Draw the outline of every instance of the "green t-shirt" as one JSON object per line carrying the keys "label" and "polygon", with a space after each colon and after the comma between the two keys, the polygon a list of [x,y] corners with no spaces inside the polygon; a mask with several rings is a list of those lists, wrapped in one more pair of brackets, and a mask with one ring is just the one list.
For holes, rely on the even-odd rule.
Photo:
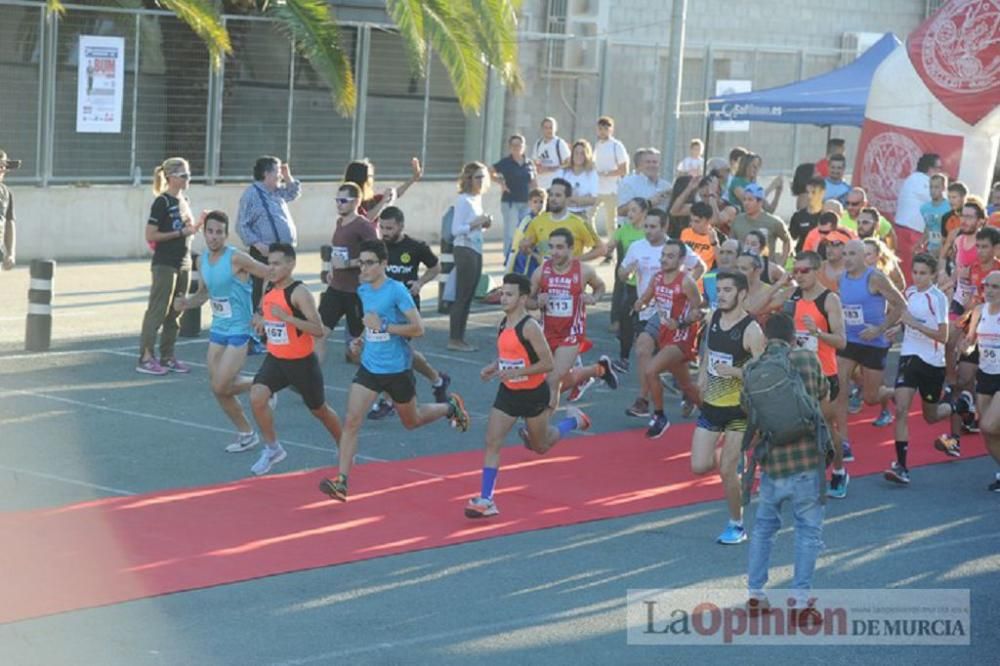
{"label": "green t-shirt", "polygon": [[[613,240],[618,248],[619,263],[625,256],[630,245],[635,242],[645,238],[645,234],[643,230],[635,228],[631,223],[628,223],[620,227],[614,233]],[[626,283],[632,286],[637,286],[637,274],[633,274]]]}
{"label": "green t-shirt", "polygon": [[[877,233],[880,240],[884,240],[888,237],[892,230],[891,223],[884,217],[880,215]],[[858,228],[857,221],[846,212],[839,218],[838,226],[844,228],[848,229],[856,233]]]}
{"label": "green t-shirt", "polygon": [[736,196],[734,191],[736,187],[743,189],[752,181],[742,177],[734,176],[731,181],[727,191],[727,200],[741,212],[743,211],[743,205],[742,198]]}
{"label": "green t-shirt", "polygon": [[[751,230],[760,229],[764,231],[766,235],[771,256],[775,256],[776,252],[775,243],[782,229],[787,229],[784,223],[780,218],[762,210],[755,220],[750,219],[745,212],[738,214],[731,225],[732,236],[742,242]],[[786,252],[790,249],[784,248]]]}

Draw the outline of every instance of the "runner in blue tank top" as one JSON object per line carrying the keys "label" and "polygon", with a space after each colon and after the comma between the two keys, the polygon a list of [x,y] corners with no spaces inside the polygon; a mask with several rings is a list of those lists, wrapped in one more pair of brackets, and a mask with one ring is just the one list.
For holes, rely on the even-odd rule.
{"label": "runner in blue tank top", "polygon": [[865,264],[864,243],[860,240],[851,240],[845,246],[844,257],[846,269],[839,282],[839,293],[842,305],[847,342],[845,348],[837,351],[839,381],[842,388],[838,397],[837,415],[845,461],[855,459],[850,450],[847,433],[847,405],[851,378],[857,367],[861,368],[863,401],[869,405],[881,404],[882,412],[874,424],[881,427],[892,423],[892,415],[887,408],[894,391],[882,383],[890,342],[884,333],[897,324],[906,307],[906,300],[885,274]]}
{"label": "runner in blue tank top", "polygon": [[270,274],[269,266],[255,260],[245,253],[226,244],[229,223],[228,216],[220,210],[202,212],[204,234],[208,252],[199,257],[197,268],[201,276],[197,293],[192,296],[176,298],[174,304],[176,310],[200,308],[206,301],[211,301],[212,317],[207,362],[212,391],[223,410],[237,429],[237,439],[226,447],[227,452],[242,452],[254,447],[260,440],[250,424],[236,396],[250,390],[252,378],[239,376],[247,356],[248,342],[251,338],[252,303],[251,298],[252,285],[250,275],[266,281]]}

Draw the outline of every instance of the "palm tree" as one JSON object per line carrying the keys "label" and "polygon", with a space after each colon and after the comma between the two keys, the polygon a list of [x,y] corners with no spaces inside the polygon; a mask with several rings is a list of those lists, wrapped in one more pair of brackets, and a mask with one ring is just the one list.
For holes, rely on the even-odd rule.
{"label": "palm tree", "polygon": [[[397,27],[409,54],[411,67],[417,76],[425,76],[429,61],[429,50],[433,50],[448,73],[460,105],[466,113],[478,112],[484,99],[489,68],[496,71],[502,83],[516,91],[523,87],[517,65],[516,14],[522,0],[386,0],[386,11]],[[230,38],[219,12],[262,15],[275,19],[279,27],[298,47],[330,88],[335,109],[344,116],[353,114],[356,103],[356,90],[349,58],[341,47],[340,33],[329,0],[97,0],[103,4],[137,8],[152,5],[170,10],[206,44],[213,65],[219,68],[225,55],[232,52]],[[50,12],[62,14],[65,10],[60,0],[45,0]]]}

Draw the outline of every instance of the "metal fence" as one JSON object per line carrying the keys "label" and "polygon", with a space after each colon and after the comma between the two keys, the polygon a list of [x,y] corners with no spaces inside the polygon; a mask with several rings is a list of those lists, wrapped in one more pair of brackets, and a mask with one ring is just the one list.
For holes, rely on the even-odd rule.
{"label": "metal fence", "polygon": [[[188,157],[195,180],[211,182],[249,179],[255,157],[270,153],[289,160],[297,178],[339,179],[346,161],[365,155],[375,163],[383,179],[408,175],[411,156],[421,157],[428,177],[454,177],[460,170],[467,144],[481,136],[483,118],[467,118],[460,108],[444,69],[433,55],[426,80],[412,75],[399,37],[386,26],[367,24],[342,24],[343,47],[350,55],[358,88],[358,105],[353,118],[343,118],[335,112],[328,87],[272,21],[258,17],[224,16],[234,49],[220,70],[212,69],[204,43],[169,12],[71,5],[60,19],[48,15],[39,1],[0,0],[0,146],[26,163],[10,180],[35,183],[120,182],[151,179],[152,169],[170,154]],[[122,130],[116,134],[76,133],[78,43],[80,35],[123,36],[126,45]]]}

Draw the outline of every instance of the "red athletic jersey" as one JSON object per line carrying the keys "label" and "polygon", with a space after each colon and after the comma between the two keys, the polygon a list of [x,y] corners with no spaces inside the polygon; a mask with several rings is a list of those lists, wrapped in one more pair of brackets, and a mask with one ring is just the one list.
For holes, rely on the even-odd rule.
{"label": "red athletic jersey", "polygon": [[579,260],[573,259],[568,273],[560,274],[555,271],[551,259],[543,262],[539,293],[546,293],[547,299],[543,314],[543,327],[545,336],[551,347],[579,344],[585,333],[586,323],[585,307],[582,299],[585,286],[583,280],[582,266]]}
{"label": "red athletic jersey", "polygon": [[683,289],[685,272],[678,272],[672,280],[667,283],[664,272],[658,272],[653,279],[653,293],[655,305],[661,324],[658,342],[659,346],[676,346],[685,352],[685,356],[690,357],[694,351],[694,342],[697,337],[699,325],[696,323],[684,328],[672,329],[663,325],[664,320],[671,319],[676,322],[689,313],[690,307],[689,299]]}

